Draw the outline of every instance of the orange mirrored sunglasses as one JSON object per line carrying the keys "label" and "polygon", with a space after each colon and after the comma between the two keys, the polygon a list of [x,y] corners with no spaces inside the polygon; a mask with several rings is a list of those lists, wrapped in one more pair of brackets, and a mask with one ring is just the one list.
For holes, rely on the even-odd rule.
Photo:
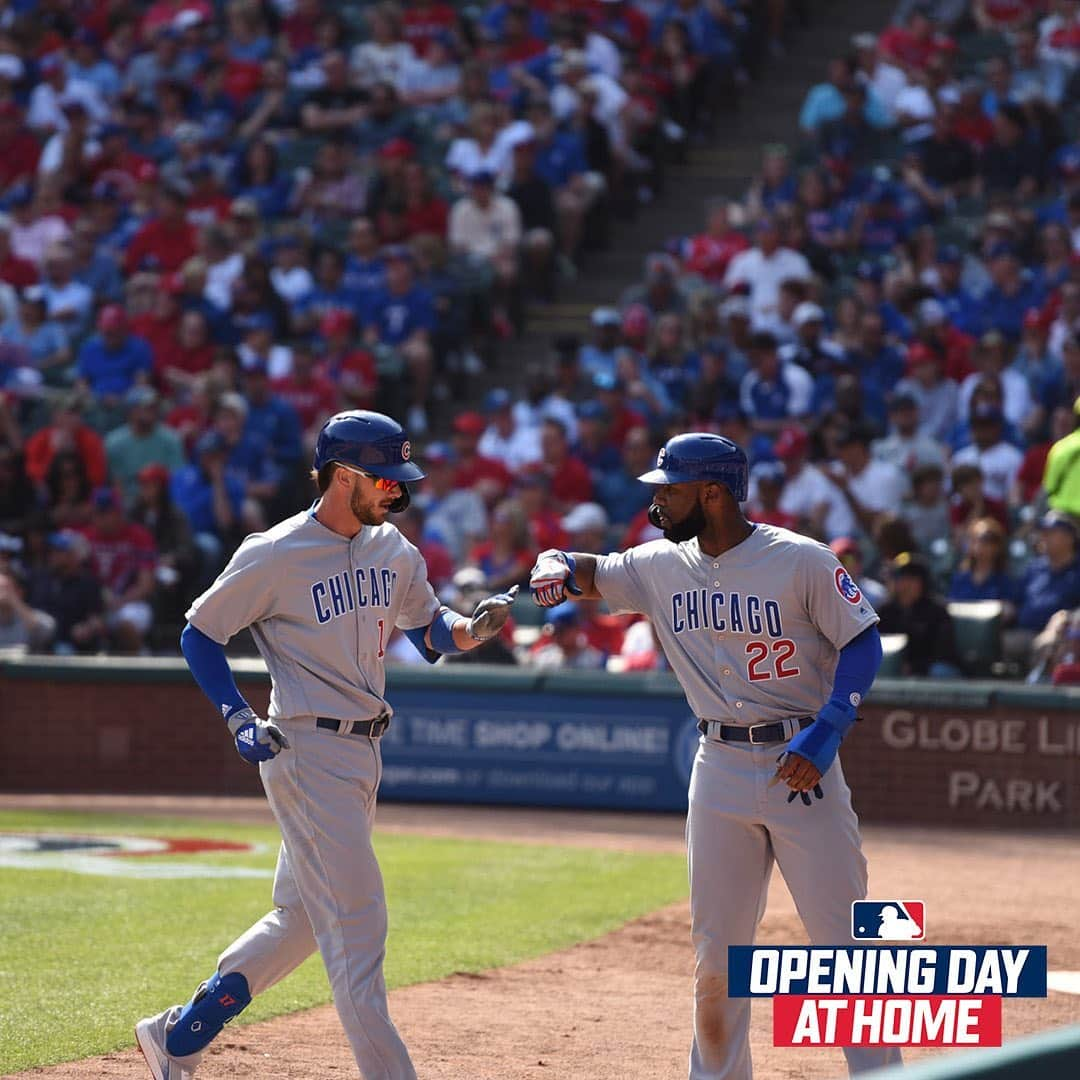
{"label": "orange mirrored sunglasses", "polygon": [[338,462],[339,466],[348,471],[369,479],[373,481],[377,490],[391,492],[398,488],[399,482],[395,480],[383,478],[357,468]]}

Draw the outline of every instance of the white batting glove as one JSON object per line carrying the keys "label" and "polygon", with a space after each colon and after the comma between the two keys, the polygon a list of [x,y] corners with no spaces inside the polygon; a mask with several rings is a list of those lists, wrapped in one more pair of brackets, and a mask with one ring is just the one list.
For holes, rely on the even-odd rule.
{"label": "white batting glove", "polygon": [[565,600],[567,591],[579,595],[581,591],[572,580],[576,568],[572,556],[558,549],[548,549],[538,555],[537,560],[531,572],[529,584],[535,603],[539,606],[548,608],[556,606]]}

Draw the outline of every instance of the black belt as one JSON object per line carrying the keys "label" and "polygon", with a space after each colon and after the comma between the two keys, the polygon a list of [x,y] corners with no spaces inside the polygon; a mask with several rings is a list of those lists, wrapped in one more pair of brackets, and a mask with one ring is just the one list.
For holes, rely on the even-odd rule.
{"label": "black belt", "polygon": [[[698,723],[698,728],[701,733],[726,741],[751,743],[755,745],[785,741],[788,737],[783,721],[760,723],[748,726],[719,723],[702,719]],[[814,717],[802,717],[797,720],[800,731],[813,722]]]}
{"label": "black belt", "polygon": [[321,717],[316,718],[316,728],[330,730],[340,734],[373,738],[377,738],[383,735],[389,727],[391,718],[385,714],[373,719],[352,721]]}

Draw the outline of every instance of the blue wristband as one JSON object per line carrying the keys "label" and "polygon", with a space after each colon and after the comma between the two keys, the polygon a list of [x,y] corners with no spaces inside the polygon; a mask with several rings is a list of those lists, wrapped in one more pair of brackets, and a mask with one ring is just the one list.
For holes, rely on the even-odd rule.
{"label": "blue wristband", "polygon": [[430,638],[432,649],[441,654],[449,654],[458,653],[462,651],[454,641],[453,630],[462,617],[444,606],[435,617],[430,626]]}

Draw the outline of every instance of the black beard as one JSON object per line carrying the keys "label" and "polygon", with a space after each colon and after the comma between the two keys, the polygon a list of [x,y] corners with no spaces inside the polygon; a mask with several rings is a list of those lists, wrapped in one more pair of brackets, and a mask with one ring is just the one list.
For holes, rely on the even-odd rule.
{"label": "black beard", "polygon": [[703,530],[706,524],[706,520],[701,503],[697,502],[694,507],[681,522],[674,523],[667,529],[663,530],[664,538],[676,545],[696,537]]}

